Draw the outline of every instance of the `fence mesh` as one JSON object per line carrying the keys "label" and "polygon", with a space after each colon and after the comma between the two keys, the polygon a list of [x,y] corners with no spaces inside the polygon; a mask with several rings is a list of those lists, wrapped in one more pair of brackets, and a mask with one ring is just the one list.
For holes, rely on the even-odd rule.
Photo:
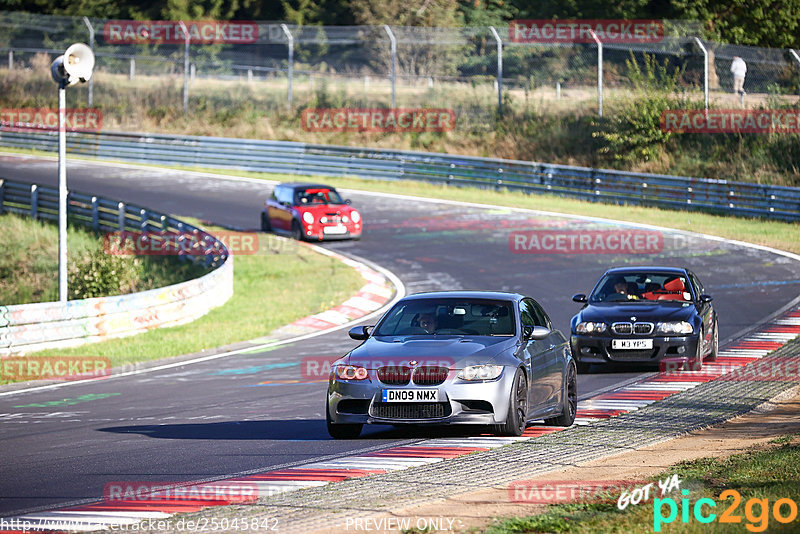
{"label": "fence mesh", "polygon": [[[182,92],[165,88],[188,76],[190,99],[200,95],[207,80],[257,86],[271,93],[275,105],[286,105],[291,95],[293,106],[385,107],[393,104],[398,107],[449,107],[461,117],[478,121],[496,112],[500,103],[523,110],[540,106],[568,110],[596,110],[598,106],[598,46],[593,43],[522,43],[509,41],[508,27],[478,27],[454,28],[358,26],[295,26],[272,22],[256,22],[256,38],[251,42],[191,43],[188,48],[189,70],[184,74],[185,48],[183,42],[155,43],[119,43],[110,38],[108,20],[0,12],[0,53],[7,55],[7,61],[0,62],[0,72],[40,68],[76,41],[92,45],[97,59],[94,84],[136,80],[144,87],[163,84],[167,93],[174,93],[179,107]],[[689,25],[667,25],[668,35],[656,43],[603,45],[603,96],[613,108],[614,100],[623,101],[632,89],[672,88],[698,99],[703,99],[705,55]],[[715,107],[758,106],[772,100],[795,104],[800,90],[800,57],[787,50],[732,45],[700,40],[708,55],[710,104]],[[746,97],[734,94],[730,65],[736,55],[746,61],[748,69],[744,87]]]}

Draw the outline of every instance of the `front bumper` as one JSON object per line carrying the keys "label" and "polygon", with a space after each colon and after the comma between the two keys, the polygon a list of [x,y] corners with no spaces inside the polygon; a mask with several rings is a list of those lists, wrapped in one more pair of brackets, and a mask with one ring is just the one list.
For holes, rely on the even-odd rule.
{"label": "front bumper", "polygon": [[[510,394],[514,373],[506,369],[497,380],[481,382],[469,382],[449,377],[443,384],[436,386],[396,386],[384,384],[371,375],[367,381],[346,381],[335,379],[329,383],[327,408],[332,422],[340,424],[354,423],[361,424],[428,424],[437,425],[460,424],[474,424],[483,425],[504,423],[509,409]],[[383,389],[439,389],[439,403],[381,403],[381,393]]]}
{"label": "front bumper", "polygon": [[[593,336],[573,334],[571,338],[572,353],[577,362],[585,364],[630,363],[648,363],[657,364],[664,360],[679,362],[687,362],[695,358],[699,335],[695,334],[686,336]],[[615,350],[611,348],[613,339],[643,339],[641,338],[653,339],[653,348],[642,350],[619,349]]]}
{"label": "front bumper", "polygon": [[325,228],[338,228],[339,226],[332,224],[328,225],[316,223],[310,227],[304,224],[303,230],[307,240],[326,241],[350,239],[357,239],[361,237],[362,231],[361,225],[357,228],[353,225],[344,225],[345,232],[339,233],[326,233]]}

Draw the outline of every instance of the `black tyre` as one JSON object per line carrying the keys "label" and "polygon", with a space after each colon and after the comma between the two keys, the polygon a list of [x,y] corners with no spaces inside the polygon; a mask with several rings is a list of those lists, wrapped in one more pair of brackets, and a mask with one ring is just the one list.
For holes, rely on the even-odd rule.
{"label": "black tyre", "polygon": [[698,338],[696,352],[694,359],[687,363],[688,370],[693,371],[698,371],[702,370],[703,364],[703,343],[704,333],[701,331]]}
{"label": "black tyre", "polygon": [[363,425],[361,424],[336,424],[332,422],[330,415],[328,402],[326,400],[325,408],[327,429],[330,436],[335,439],[355,439],[360,435]]}
{"label": "black tyre", "polygon": [[266,232],[271,232],[272,230],[268,215],[262,211],[261,216],[261,231]]}
{"label": "black tyre", "polygon": [[510,404],[505,424],[499,425],[497,432],[502,435],[519,436],[523,433],[527,425],[528,397],[528,388],[527,379],[523,371],[518,368],[513,381],[510,396]]}
{"label": "black tyre", "polygon": [[556,426],[568,427],[572,425],[576,417],[578,396],[577,393],[577,370],[575,366],[569,365],[566,376],[565,390],[562,401],[563,409],[562,414],[557,417],[544,420],[547,425]]}
{"label": "black tyre", "polygon": [[718,329],[718,324],[716,318],[713,325],[713,330],[711,350],[709,354],[706,358],[706,361],[712,362],[716,361],[718,353],[719,338]]}
{"label": "black tyre", "polygon": [[292,224],[292,229],[291,234],[293,239],[300,241],[304,240],[303,239],[303,234],[302,229],[300,225],[297,221],[293,221]]}

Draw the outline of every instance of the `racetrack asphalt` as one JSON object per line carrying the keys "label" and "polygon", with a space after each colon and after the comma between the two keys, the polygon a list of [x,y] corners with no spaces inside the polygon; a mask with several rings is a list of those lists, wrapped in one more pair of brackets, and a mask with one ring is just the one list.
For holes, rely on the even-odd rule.
{"label": "racetrack asphalt", "polygon": [[[30,391],[0,398],[0,439],[4,452],[0,457],[0,516],[98,499],[108,481],[175,481],[204,480],[271,469],[419,441],[420,434],[381,427],[367,428],[359,440],[333,441],[326,434],[323,412],[325,382],[301,372],[304,357],[337,357],[356,345],[342,330],[270,350],[49,391]],[[800,280],[800,262],[775,253],[668,231],[663,236],[663,250],[654,254],[517,254],[509,249],[509,232],[523,230],[616,230],[623,226],[512,210],[406,200],[363,193],[347,193],[365,218],[365,233],[361,241],[324,244],[326,248],[363,257],[396,273],[409,293],[437,289],[490,289],[521,292],[535,297],[549,313],[555,326],[566,333],[578,305],[569,300],[573,293],[587,292],[606,267],[641,263],[691,267],[704,282],[720,315],[720,337],[724,341],[795,301]],[[69,189],[117,199],[177,215],[186,215],[245,229],[257,229],[260,208],[273,185],[266,183],[217,179],[189,172],[69,162]],[[54,186],[57,180],[54,160],[0,156],[0,177]],[[579,390],[582,397],[641,375],[644,371],[616,371],[580,376]]]}

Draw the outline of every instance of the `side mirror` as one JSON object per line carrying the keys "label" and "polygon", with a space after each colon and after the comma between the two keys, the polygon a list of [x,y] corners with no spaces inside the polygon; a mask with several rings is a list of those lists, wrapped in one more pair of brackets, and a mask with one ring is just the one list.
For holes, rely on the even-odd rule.
{"label": "side mirror", "polygon": [[540,340],[546,338],[550,334],[550,330],[548,328],[540,326],[536,326],[524,325],[522,329],[522,337],[524,341],[533,340]]}
{"label": "side mirror", "polygon": [[531,335],[531,339],[536,340],[540,340],[544,339],[549,336],[551,332],[548,328],[541,326],[535,326]]}
{"label": "side mirror", "polygon": [[350,329],[348,333],[349,337],[355,340],[366,340],[370,336],[373,326],[358,326]]}
{"label": "side mirror", "polygon": [[350,199],[345,199],[344,202],[346,205],[351,205],[351,203],[352,203]]}
{"label": "side mirror", "polygon": [[584,294],[576,294],[572,296],[572,300],[575,302],[580,303],[586,303],[588,300],[586,295]]}
{"label": "side mirror", "polygon": [[713,297],[709,295],[705,294],[701,294],[698,299],[700,303],[708,303],[712,301]]}

